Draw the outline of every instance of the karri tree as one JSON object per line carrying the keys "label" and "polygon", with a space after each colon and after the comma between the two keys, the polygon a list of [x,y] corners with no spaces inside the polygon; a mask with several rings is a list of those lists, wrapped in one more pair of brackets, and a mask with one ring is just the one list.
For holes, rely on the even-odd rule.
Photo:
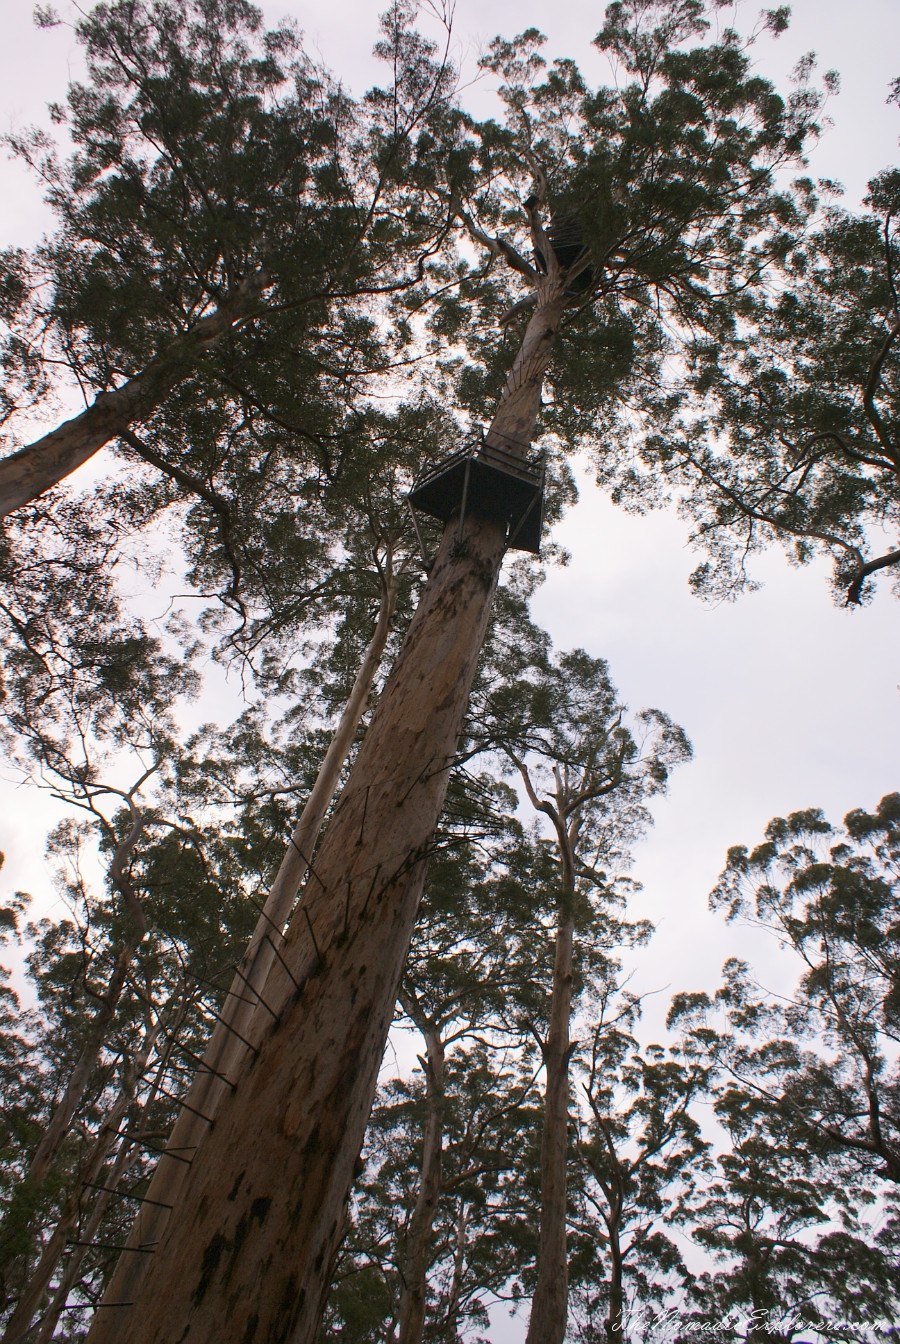
{"label": "karri tree", "polygon": [[[568,60],[542,70],[534,36],[496,45],[490,63],[503,81],[508,115],[505,125],[468,126],[433,99],[434,117],[402,164],[404,180],[446,212],[467,242],[456,268],[461,300],[435,309],[435,339],[463,344],[471,336],[473,369],[463,371],[464,391],[480,405],[491,386],[500,394],[486,444],[522,456],[535,436],[547,369],[560,424],[596,426],[606,410],[660,396],[659,359],[687,328],[726,342],[733,331],[737,296],[761,282],[767,258],[804,216],[807,202],[782,188],[780,171],[798,161],[814,125],[818,99],[804,86],[786,102],[752,70],[748,53],[729,29],[712,41],[700,0],[672,4],[611,7],[597,45],[619,66],[616,85],[592,90]],[[196,1154],[160,1244],[129,1249],[127,1257],[146,1266],[133,1294],[104,1302],[90,1339],[166,1344],[176,1340],[314,1340],[422,887],[425,869],[507,540],[506,524],[486,517],[476,501],[446,529],[415,616],[339,800],[265,991],[273,1018]],[[428,52],[399,5],[388,26],[394,67],[422,69]],[[485,335],[484,319],[506,312],[524,300],[518,346]],[[430,56],[432,88],[442,66]]]}
{"label": "karri tree", "polygon": [[571,1118],[571,1061],[579,1046],[572,1027],[581,996],[594,984],[611,981],[619,967],[615,950],[646,939],[650,927],[629,922],[622,917],[621,869],[628,866],[630,846],[649,823],[646,801],[665,788],[671,769],[691,754],[683,732],[657,711],[643,711],[630,722],[611,682],[606,664],[578,650],[558,656],[541,677],[512,683],[507,700],[518,712],[509,722],[503,748],[519,774],[532,807],[549,820],[558,872],[549,892],[554,928],[542,979],[547,993],[532,1022],[544,1063],[545,1081],[541,1121],[540,1232],[528,1343],[564,1341],[567,1319],[567,1225]]}

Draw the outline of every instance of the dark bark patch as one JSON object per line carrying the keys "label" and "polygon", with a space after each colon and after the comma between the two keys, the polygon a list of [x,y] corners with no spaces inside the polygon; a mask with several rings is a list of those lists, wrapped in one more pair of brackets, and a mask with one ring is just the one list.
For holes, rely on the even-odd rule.
{"label": "dark bark patch", "polygon": [[236,1260],[239,1254],[249,1229],[251,1220],[249,1215],[246,1212],[241,1218],[235,1231],[234,1242],[232,1248],[228,1270],[226,1276],[226,1281],[229,1279],[234,1268]]}
{"label": "dark bark patch", "polygon": [[267,1216],[273,1200],[269,1197],[258,1197],[252,1203],[248,1212],[244,1213],[239,1222],[236,1229],[227,1271],[225,1281],[229,1281],[234,1270],[236,1262],[253,1222],[261,1225]]}
{"label": "dark bark patch", "polygon": [[298,1297],[298,1283],[296,1274],[290,1274],[284,1288],[278,1310],[279,1321],[284,1318],[292,1325],[294,1317],[298,1302],[303,1299]]}
{"label": "dark bark patch", "polygon": [[199,1307],[209,1288],[227,1244],[225,1239],[220,1233],[216,1233],[207,1245],[204,1251],[201,1268],[201,1276],[192,1296],[193,1304]]}
{"label": "dark bark patch", "polygon": [[241,1171],[237,1177],[231,1190],[227,1197],[229,1202],[234,1202],[237,1196],[241,1184],[244,1178],[245,1171]]}
{"label": "dark bark patch", "polygon": [[317,1123],[311,1131],[307,1140],[303,1148],[304,1155],[312,1155],[317,1151],[319,1144],[319,1126]]}
{"label": "dark bark patch", "polygon": [[255,1314],[248,1319],[247,1325],[242,1340],[242,1344],[252,1344],[255,1337],[259,1321],[259,1315]]}
{"label": "dark bark patch", "polygon": [[292,1004],[296,1004],[302,999],[307,982],[311,978],[311,974],[307,973],[300,981],[296,983],[291,999]]}
{"label": "dark bark patch", "polygon": [[258,1197],[252,1202],[250,1213],[251,1219],[256,1221],[261,1225],[265,1220],[271,1207],[272,1201],[271,1197]]}

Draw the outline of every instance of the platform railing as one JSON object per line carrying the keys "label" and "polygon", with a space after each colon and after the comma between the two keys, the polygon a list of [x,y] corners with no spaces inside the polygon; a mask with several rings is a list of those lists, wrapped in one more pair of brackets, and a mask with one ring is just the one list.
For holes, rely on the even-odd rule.
{"label": "platform railing", "polygon": [[543,452],[532,458],[525,458],[498,447],[480,441],[457,450],[422,472],[415,482],[413,489],[416,490],[447,472],[455,465],[467,461],[482,461],[533,485],[540,485],[544,474],[544,456]]}

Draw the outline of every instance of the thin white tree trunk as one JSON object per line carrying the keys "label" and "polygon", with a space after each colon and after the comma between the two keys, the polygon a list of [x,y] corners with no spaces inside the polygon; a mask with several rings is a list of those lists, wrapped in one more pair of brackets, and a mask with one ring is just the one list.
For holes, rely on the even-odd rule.
{"label": "thin white tree trunk", "polygon": [[[107,1173],[102,1173],[102,1183],[109,1189],[98,1191],[87,1222],[83,1225],[82,1238],[86,1245],[73,1246],[49,1305],[43,1316],[39,1333],[34,1338],[34,1344],[48,1344],[55,1332],[56,1326],[67,1305],[68,1297],[76,1281],[88,1247],[96,1238],[110,1201],[140,1155],[139,1143],[123,1137],[113,1164]],[[141,1110],[146,1111],[147,1106],[157,1097],[155,1084]],[[157,1080],[161,1082],[167,1065],[164,1057],[157,1072]]]}
{"label": "thin white tree trunk", "polygon": [[47,1177],[68,1134],[73,1118],[91,1079],[125,986],[128,971],[138,944],[137,940],[122,947],[117,954],[112,973],[101,999],[101,1007],[92,1020],[89,1037],[69,1077],[65,1088],[32,1159],[26,1179],[28,1186],[37,1186]]}
{"label": "thin white tree trunk", "polygon": [[[471,514],[459,536],[456,521],[449,524],[414,619],[331,820],[281,951],[284,963],[268,979],[265,998],[276,1015],[193,1160],[164,1239],[152,1256],[136,1298],[97,1313],[90,1344],[314,1344],[342,1228],[345,1206],[366,1127],[432,844],[505,549],[504,527]],[[536,423],[541,387],[565,301],[558,292],[539,306],[528,326],[487,441],[526,451]]]}
{"label": "thin white tree trunk", "polygon": [[443,1325],[445,1335],[449,1340],[458,1338],[459,1314],[462,1296],[463,1278],[466,1257],[468,1225],[468,1206],[464,1200],[460,1200],[455,1239],[453,1270]]}

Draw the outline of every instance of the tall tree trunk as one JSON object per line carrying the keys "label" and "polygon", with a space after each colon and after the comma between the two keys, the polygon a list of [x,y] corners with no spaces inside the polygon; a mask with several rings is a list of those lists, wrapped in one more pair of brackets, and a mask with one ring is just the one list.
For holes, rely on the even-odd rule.
{"label": "tall tree trunk", "polygon": [[[275,1017],[193,1160],[164,1242],[155,1248],[135,1301],[98,1312],[90,1344],[313,1344],[329,1284],[346,1202],[365,1131],[432,843],[505,548],[503,526],[470,515],[459,538],[455,521],[447,527],[429,582],[327,830],[304,893],[265,991]],[[539,307],[529,323],[488,438],[506,448],[531,443],[542,382],[565,301],[558,293]]]}
{"label": "tall tree trunk", "polygon": [[546,1076],[542,1123],[540,1183],[540,1220],[536,1283],[525,1344],[562,1344],[566,1333],[568,1298],[567,1228],[567,1197],[570,1031],[573,990],[574,945],[575,859],[582,822],[577,787],[573,798],[567,766],[554,765],[555,801],[538,798],[525,763],[515,759],[533,807],[549,816],[556,831],[560,870],[560,890],[547,1037],[542,1047]]}
{"label": "tall tree trunk", "polygon": [[36,498],[78,468],[121,431],[146,418],[158,407],[171,390],[191,371],[208,348],[254,310],[268,277],[258,270],[214,311],[196,322],[150,361],[147,367],[113,391],[100,393],[90,406],[43,437],[0,460],[0,518]]}
{"label": "tall tree trunk", "polygon": [[543,1048],[546,1076],[542,1125],[540,1190],[540,1224],[536,1283],[525,1344],[563,1344],[566,1331],[568,1294],[567,1232],[567,1185],[570,1039],[569,1033],[572,997],[574,928],[571,912],[571,893],[565,892],[557,928],[548,1034]]}
{"label": "tall tree trunk", "polygon": [[[397,1344],[421,1344],[424,1329],[427,1283],[428,1255],[434,1221],[441,1192],[444,1124],[444,1047],[438,1030],[415,1010],[415,1004],[405,1009],[423,1034],[426,1046],[425,1069],[427,1110],[423,1138],[418,1194],[403,1249],[401,1265],[401,1287]],[[401,1001],[406,1008],[405,996],[401,995]]]}
{"label": "tall tree trunk", "polygon": [[[174,1126],[127,1241],[128,1247],[159,1243],[188,1172],[187,1159],[197,1152],[225,1097],[229,1094],[272,1017],[264,990],[277,956],[276,952],[316,844],[326,811],[333,799],[340,776],[366,708],[390,632],[397,596],[397,579],[389,564],[385,574],[377,622],[347,701],[246,950],[238,966],[201,1063],[186,1094]],[[103,1299],[112,1302],[133,1301],[150,1259],[134,1249],[121,1255]]]}

